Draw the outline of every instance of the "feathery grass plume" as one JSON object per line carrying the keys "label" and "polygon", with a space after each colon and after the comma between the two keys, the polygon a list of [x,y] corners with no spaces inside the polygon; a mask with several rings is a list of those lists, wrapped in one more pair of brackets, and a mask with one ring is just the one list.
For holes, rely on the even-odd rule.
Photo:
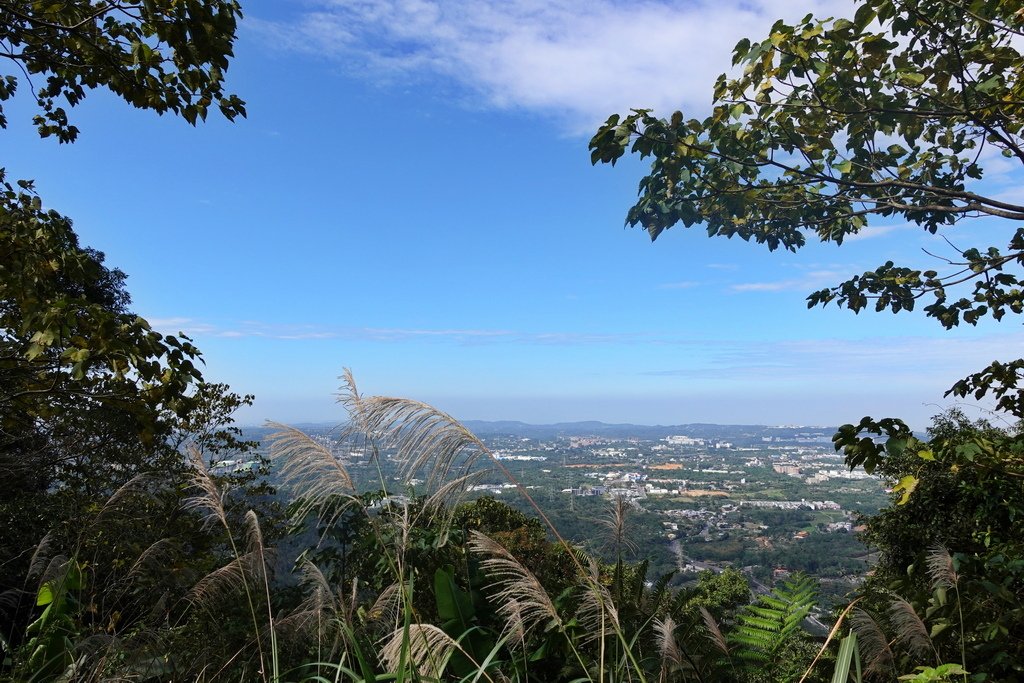
{"label": "feathery grass plume", "polygon": [[405,479],[425,477],[429,489],[436,490],[446,483],[470,473],[481,457],[491,457],[489,449],[471,432],[451,416],[424,403],[407,399],[384,397],[373,397],[361,399],[367,432],[386,447],[394,448]]}
{"label": "feathery grass plume", "polygon": [[39,574],[38,585],[40,587],[47,582],[58,581],[62,581],[67,574],[71,560],[65,555],[60,554],[50,557],[45,567]]}
{"label": "feathery grass plume", "polygon": [[[272,556],[273,552],[265,546],[261,528],[257,514],[251,509],[245,513],[244,520],[246,532],[246,542],[248,551],[259,556],[260,560],[256,567],[258,573],[255,577],[262,582],[266,608],[267,620],[266,627],[262,631],[268,633],[271,649],[271,666],[273,670],[272,680],[276,683],[279,678],[277,669],[279,662],[277,655],[277,643],[274,612],[270,584],[268,557]],[[259,639],[259,633],[261,629],[257,629],[257,636]]]}
{"label": "feathery grass plume", "polygon": [[249,552],[257,552],[263,554],[267,553],[269,549],[265,546],[261,528],[257,514],[251,509],[245,513],[243,520],[246,533],[246,547]]}
{"label": "feathery grass plume", "polygon": [[250,551],[240,555],[223,566],[211,572],[200,579],[188,593],[188,599],[201,608],[211,609],[218,600],[234,595],[238,592],[249,588],[251,584],[251,579],[260,575],[265,558],[262,553]]}
{"label": "feathery grass plume", "polygon": [[699,610],[704,623],[708,638],[717,649],[727,656],[731,654],[729,648],[728,643],[717,622],[712,614],[703,606],[699,606]]}
{"label": "feathery grass plume", "polygon": [[25,579],[30,579],[39,575],[45,569],[50,559],[50,553],[52,546],[52,532],[47,532],[37,545],[30,559],[28,572]]}
{"label": "feathery grass plume", "polygon": [[628,536],[627,521],[630,506],[628,501],[621,495],[616,495],[610,509],[605,517],[599,520],[601,525],[608,530],[610,544],[618,552],[624,549],[631,553],[637,553],[638,545]]}
{"label": "feathery grass plume", "polygon": [[93,520],[94,525],[119,511],[123,502],[136,495],[149,499],[154,499],[154,494],[148,489],[149,485],[159,481],[161,477],[154,473],[141,473],[134,476],[118,488],[105,502]]}
{"label": "feathery grass plume", "polygon": [[361,433],[365,435],[367,431],[365,418],[366,414],[362,396],[359,392],[353,374],[349,368],[344,368],[341,376],[342,386],[338,394],[338,400],[345,408],[350,417],[354,433]]}
{"label": "feathery grass plume", "polygon": [[277,621],[277,625],[282,633],[303,640],[313,633],[321,644],[324,640],[324,633],[328,630],[333,630],[342,616],[338,601],[326,578],[318,566],[303,556],[299,561],[298,571],[300,584],[305,590],[305,596],[301,603],[291,613]]}
{"label": "feathery grass plume", "polygon": [[959,576],[955,570],[953,558],[945,547],[941,545],[935,545],[929,549],[926,555],[926,562],[927,572],[932,582],[932,588],[952,588],[958,584]]}
{"label": "feathery grass plume", "polygon": [[653,621],[653,626],[659,651],[663,661],[663,672],[667,667],[667,663],[672,663],[682,667],[683,659],[682,654],[675,636],[676,623],[669,615],[663,619],[657,618]]}
{"label": "feathery grass plume", "polygon": [[[534,574],[524,566],[502,545],[479,531],[470,531],[469,546],[471,551],[485,557],[481,564],[486,573],[495,581],[496,591],[490,598],[498,604],[498,613],[506,620],[506,630],[516,629],[526,633],[538,625],[554,623],[561,629],[562,621],[550,597]],[[510,619],[515,619],[518,623],[508,624]]]}
{"label": "feathery grass plume", "polygon": [[502,635],[509,644],[510,649],[518,648],[525,652],[525,642],[526,632],[523,620],[522,608],[519,602],[513,599],[508,601],[506,622],[502,632]]}
{"label": "feathery grass plume", "polygon": [[576,616],[584,631],[582,642],[590,642],[614,632],[621,633],[618,614],[615,604],[609,591],[600,581],[600,569],[596,562],[592,562],[590,569],[590,575],[582,578],[581,583],[583,590],[583,595],[578,606]]}
{"label": "feathery grass plume", "polygon": [[204,513],[204,528],[216,523],[229,530],[224,503],[224,494],[214,481],[208,470],[200,452],[194,447],[189,447],[188,455],[192,465],[192,471],[189,480],[190,488],[195,490],[196,494],[187,498],[182,506],[187,510],[194,510]]}
{"label": "feathery grass plume", "polygon": [[[284,463],[279,470],[283,483],[301,494],[301,501],[297,516],[302,517],[314,510],[325,510],[339,497],[350,502],[356,491],[352,478],[343,461],[327,447],[296,428],[269,421],[268,426],[277,430],[269,436],[271,458]],[[344,511],[345,505],[337,506],[327,526],[331,526],[338,516]]]}
{"label": "feathery grass plume", "polygon": [[895,598],[888,610],[889,621],[893,628],[898,641],[904,644],[913,655],[920,657],[931,655],[938,661],[938,655],[930,638],[928,628],[910,603],[902,598]]}
{"label": "feathery grass plume", "polygon": [[399,669],[405,664],[411,664],[421,678],[436,680],[440,678],[447,663],[453,653],[457,650],[466,654],[455,640],[438,627],[428,623],[414,623],[406,627],[401,627],[395,630],[380,650],[380,655],[389,673],[399,673]]}
{"label": "feathery grass plume", "polygon": [[30,596],[28,592],[18,588],[12,588],[0,592],[0,612],[9,614],[16,611],[23,598]]}
{"label": "feathery grass plume", "polygon": [[403,596],[408,594],[409,586],[404,586],[399,583],[394,583],[383,589],[367,612],[367,617],[370,622],[386,624],[390,633],[401,624]]}
{"label": "feathery grass plume", "polygon": [[138,577],[148,569],[155,567],[165,569],[178,546],[178,540],[165,537],[156,541],[143,550],[127,572],[125,579],[130,580]]}
{"label": "feathery grass plume", "polygon": [[343,645],[352,624],[357,592],[358,579],[353,582],[352,604],[346,605],[340,590],[334,591],[318,566],[303,556],[299,566],[300,582],[305,588],[305,597],[298,607],[289,614],[275,621],[277,632],[297,644],[308,646],[311,638],[315,640],[317,655],[316,662],[334,661]]}
{"label": "feathery grass plume", "polygon": [[866,675],[881,675],[890,670],[893,664],[894,657],[886,635],[881,627],[871,614],[861,609],[856,609],[851,619],[851,626],[857,637],[857,642]]}
{"label": "feathery grass plume", "polygon": [[[465,493],[471,485],[480,480],[484,472],[476,471],[456,478],[441,485],[424,500],[420,509],[420,514],[432,521],[441,516],[450,516],[454,514],[456,508],[463,499]],[[442,524],[442,528],[447,528],[447,524]]]}

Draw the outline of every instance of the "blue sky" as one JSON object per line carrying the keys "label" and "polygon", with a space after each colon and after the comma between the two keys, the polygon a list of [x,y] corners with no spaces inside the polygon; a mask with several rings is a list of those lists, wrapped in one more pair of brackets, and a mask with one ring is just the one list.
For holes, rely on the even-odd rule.
{"label": "blue sky", "polygon": [[[351,367],[364,392],[422,398],[465,419],[518,419],[535,422],[587,419],[649,423],[693,422],[838,424],[868,415],[901,415],[919,426],[944,403],[941,393],[956,379],[996,358],[1014,357],[1022,339],[1016,322],[947,332],[922,316],[806,310],[805,294],[890,260],[926,266],[922,247],[947,252],[945,244],[899,224],[878,225],[844,246],[814,245],[793,256],[677,227],[652,244],[643,232],[622,227],[644,167],[631,159],[612,167],[590,167],[587,142],[598,121],[634,106],[699,113],[710,102],[710,84],[729,64],[729,49],[741,36],[761,36],[778,16],[796,18],[791,2],[746,2],[511,2],[267,0],[247,3],[228,83],[248,104],[249,118],[232,124],[214,118],[195,129],[179,120],[135,111],[105,93],[94,93],[73,112],[82,137],[70,147],[34,137],[26,101],[10,104],[5,156],[11,177],[33,177],[46,203],[72,217],[83,240],[127,272],[135,309],[164,332],[191,334],[207,358],[206,376],[258,397],[241,422],[342,419],[333,397],[342,367]],[[957,230],[965,244],[1004,242],[1008,228],[980,223]],[[987,189],[1010,193],[1020,180],[993,158]],[[846,2],[801,3],[800,12],[847,13]]]}

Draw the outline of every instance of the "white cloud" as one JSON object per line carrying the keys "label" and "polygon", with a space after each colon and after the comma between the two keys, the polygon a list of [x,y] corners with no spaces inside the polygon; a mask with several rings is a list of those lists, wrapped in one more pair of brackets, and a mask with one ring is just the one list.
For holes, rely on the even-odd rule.
{"label": "white cloud", "polygon": [[970,337],[894,337],[855,339],[823,339],[745,342],[741,341],[716,342],[717,351],[688,366],[653,369],[640,374],[657,377],[772,384],[799,383],[864,386],[876,386],[883,392],[894,387],[924,387],[937,397],[960,377],[982,369],[995,359],[1009,360],[1024,343],[1024,332]]}
{"label": "white cloud", "polygon": [[763,38],[776,18],[796,20],[809,11],[821,17],[851,12],[852,3],[835,0],[810,0],[799,3],[777,0],[672,1],[558,0],[306,0],[292,18],[278,22],[250,18],[246,23],[275,45],[336,59],[350,71],[371,78],[441,76],[471,91],[487,105],[503,108],[521,108],[556,116],[577,130],[588,130],[610,114],[636,107],[668,112],[680,107],[696,112],[709,106],[714,78],[730,67],[732,46],[743,37]]}
{"label": "white cloud", "polygon": [[888,234],[895,231],[909,230],[918,227],[907,223],[902,224],[870,225],[863,228],[858,232],[848,235],[844,238],[844,242],[850,242],[861,241],[878,237]]}
{"label": "white cloud", "polygon": [[731,285],[729,289],[734,292],[772,292],[796,290],[809,290],[837,284],[841,280],[849,276],[848,273],[836,270],[818,270],[811,271],[800,277],[781,280],[762,282],[740,283]]}
{"label": "white cloud", "polygon": [[185,317],[153,318],[148,320],[154,329],[169,334],[183,333],[192,336],[234,339],[259,337],[268,339],[297,341],[331,339],[364,340],[386,342],[401,342],[417,340],[435,340],[466,344],[505,343],[556,345],[626,343],[652,339],[652,335],[632,333],[601,333],[551,331],[547,332],[528,332],[500,329],[446,328],[431,329],[425,328],[340,327],[336,328],[310,325],[289,325],[256,321],[232,321],[228,324],[217,324]]}

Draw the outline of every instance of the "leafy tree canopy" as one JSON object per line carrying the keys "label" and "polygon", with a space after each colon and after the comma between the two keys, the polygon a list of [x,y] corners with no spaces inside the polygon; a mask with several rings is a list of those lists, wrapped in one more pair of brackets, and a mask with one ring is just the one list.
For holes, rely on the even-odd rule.
{"label": "leafy tree canopy", "polygon": [[[19,87],[27,85],[39,109],[33,120],[42,136],[55,136],[62,142],[73,142],[80,131],[70,122],[64,106],[72,107],[80,102],[91,88],[105,87],[135,107],[176,114],[193,124],[206,118],[209,109],[216,107],[229,120],[245,113],[244,102],[235,95],[224,93],[224,80],[241,10],[235,0],[119,0],[108,2],[73,0],[66,2],[26,2],[22,0],[0,0],[0,56],[8,59],[8,74],[0,78],[0,103],[11,98]],[[8,123],[0,106],[0,128]]]}
{"label": "leafy tree canopy", "polygon": [[[741,41],[734,50],[735,74],[718,77],[710,116],[697,120],[677,111],[666,120],[644,109],[610,117],[591,140],[592,162],[613,163],[628,152],[652,159],[651,172],[640,181],[638,202],[628,211],[627,224],[644,226],[653,240],[669,227],[703,225],[711,236],[737,237],[776,249],[798,250],[809,239],[840,243],[877,219],[901,219],[943,236],[964,219],[983,217],[1008,221],[1010,228],[1001,245],[958,248],[933,271],[889,263],[808,297],[808,307],[834,302],[853,310],[912,310],[922,301],[926,313],[947,328],[1024,311],[1021,265],[1024,259],[1024,206],[983,191],[984,160],[993,150],[1024,166],[1024,57],[1020,50],[1024,22],[1019,3],[1006,0],[863,0],[852,19],[815,19],[811,14],[796,24],[776,23],[762,42]],[[1000,408],[1022,415],[1016,388],[1024,363],[996,364],[956,384],[949,392],[959,396],[997,394]]]}

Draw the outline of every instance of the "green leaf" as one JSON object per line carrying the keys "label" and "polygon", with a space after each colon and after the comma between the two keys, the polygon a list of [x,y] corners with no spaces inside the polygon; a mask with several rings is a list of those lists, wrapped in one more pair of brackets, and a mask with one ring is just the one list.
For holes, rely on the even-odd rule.
{"label": "green leaf", "polygon": [[909,500],[911,495],[918,485],[918,479],[912,475],[906,475],[900,479],[898,483],[893,488],[893,493],[902,492],[901,498],[898,502],[899,505],[905,505]]}

